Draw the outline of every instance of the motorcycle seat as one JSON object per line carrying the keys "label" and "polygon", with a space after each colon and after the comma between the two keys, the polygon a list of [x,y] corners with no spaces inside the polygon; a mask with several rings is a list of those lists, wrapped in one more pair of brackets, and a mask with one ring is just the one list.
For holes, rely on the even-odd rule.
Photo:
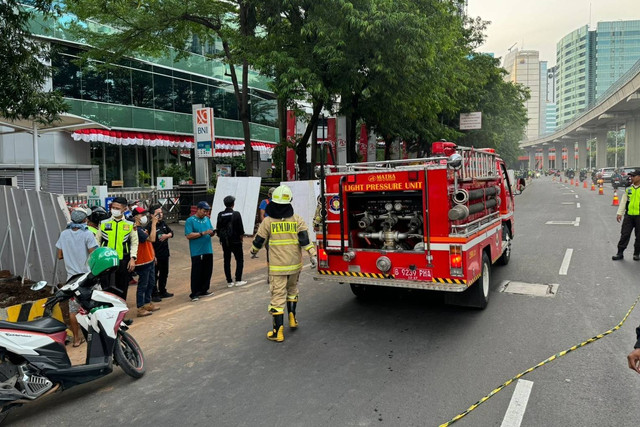
{"label": "motorcycle seat", "polygon": [[63,323],[51,317],[43,317],[31,321],[21,322],[0,321],[0,329],[5,329],[21,331],[37,332],[47,334],[51,334],[67,330],[67,326]]}

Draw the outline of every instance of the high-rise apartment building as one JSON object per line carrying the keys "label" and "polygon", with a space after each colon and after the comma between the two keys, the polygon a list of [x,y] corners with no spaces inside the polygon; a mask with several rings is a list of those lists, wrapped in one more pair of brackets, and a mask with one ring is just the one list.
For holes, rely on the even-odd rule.
{"label": "high-rise apartment building", "polygon": [[525,139],[535,139],[540,135],[541,117],[541,97],[543,101],[547,97],[541,94],[541,65],[538,51],[514,49],[506,55],[503,63],[503,67],[507,72],[505,80],[524,85],[530,90],[530,98],[525,104],[527,110],[528,122],[525,133]]}

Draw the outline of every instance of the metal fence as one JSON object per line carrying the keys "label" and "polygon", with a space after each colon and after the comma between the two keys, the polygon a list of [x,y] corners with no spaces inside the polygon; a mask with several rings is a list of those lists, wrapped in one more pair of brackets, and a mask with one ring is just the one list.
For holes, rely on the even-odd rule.
{"label": "metal fence", "polygon": [[66,277],[64,264],[56,262],[56,253],[55,244],[61,231],[70,220],[69,214],[63,197],[55,194],[22,189],[6,186],[0,186],[0,252],[0,269],[8,270],[15,274],[35,281],[42,280],[58,282]]}
{"label": "metal fence", "polygon": [[[134,201],[138,201],[138,205],[147,208],[155,203],[159,203],[162,207],[165,214],[165,221],[170,222],[176,222],[179,220],[180,208],[180,194],[178,189],[170,190],[144,189],[140,190],[121,190],[108,192],[108,197],[123,197],[130,202]],[[79,194],[77,195],[65,195],[63,196],[67,206],[70,209],[80,206],[87,206],[88,198],[88,194]]]}

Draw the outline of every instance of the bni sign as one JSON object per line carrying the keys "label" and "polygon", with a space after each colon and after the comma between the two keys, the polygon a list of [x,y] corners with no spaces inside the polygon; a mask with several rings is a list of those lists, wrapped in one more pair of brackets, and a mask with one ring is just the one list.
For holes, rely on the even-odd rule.
{"label": "bni sign", "polygon": [[197,157],[213,157],[215,153],[215,139],[214,116],[213,108],[200,108],[195,110],[196,120],[195,119],[194,139],[196,143],[196,153]]}
{"label": "bni sign", "polygon": [[482,128],[482,112],[473,112],[471,113],[460,113],[459,128],[461,130],[474,130]]}

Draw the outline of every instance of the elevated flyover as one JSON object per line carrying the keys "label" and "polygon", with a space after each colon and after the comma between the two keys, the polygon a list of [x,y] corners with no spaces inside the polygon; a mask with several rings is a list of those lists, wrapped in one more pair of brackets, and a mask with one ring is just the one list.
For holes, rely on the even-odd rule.
{"label": "elevated flyover", "polygon": [[[552,134],[532,140],[520,141],[520,147],[526,151],[529,157],[529,165],[535,165],[536,152],[542,151],[542,169],[550,168],[549,151],[552,147],[556,153],[561,153],[564,147],[568,149],[568,163],[564,165],[554,164],[555,168],[565,169],[565,167],[578,169],[590,166],[588,160],[587,141],[596,139],[596,159],[594,167],[606,167],[607,132],[625,128],[625,156],[624,163],[620,161],[618,165],[640,166],[640,60],[600,97],[592,107],[562,128]],[[577,143],[577,156],[573,155]]]}

